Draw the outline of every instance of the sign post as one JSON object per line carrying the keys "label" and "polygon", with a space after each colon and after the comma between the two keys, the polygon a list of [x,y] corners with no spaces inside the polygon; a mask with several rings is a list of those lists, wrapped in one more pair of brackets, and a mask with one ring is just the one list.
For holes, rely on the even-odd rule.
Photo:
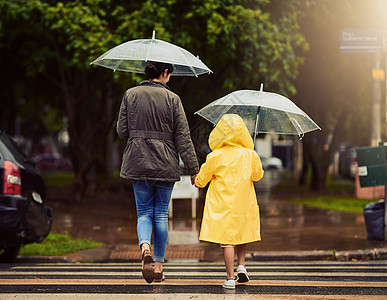
{"label": "sign post", "polygon": [[[386,78],[384,70],[381,67],[381,53],[386,51],[386,73],[387,71],[387,45],[386,38],[381,30],[341,30],[340,37],[340,49],[341,53],[374,53],[375,60],[374,63],[374,67],[372,71],[373,87],[373,98],[371,112],[372,112],[371,119],[371,146],[377,146],[381,138],[381,124],[379,116],[382,93],[382,83]],[[384,181],[385,189],[385,197],[384,201],[385,205],[384,232],[384,240],[387,240],[387,183]],[[387,80],[386,82],[386,141],[387,139]],[[377,175],[379,180],[383,180],[381,174]],[[386,160],[383,160],[384,164],[384,170],[386,167]]]}

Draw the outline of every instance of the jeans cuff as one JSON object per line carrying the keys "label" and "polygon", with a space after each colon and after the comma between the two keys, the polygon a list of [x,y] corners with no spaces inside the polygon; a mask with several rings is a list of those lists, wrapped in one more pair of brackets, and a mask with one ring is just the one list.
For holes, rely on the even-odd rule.
{"label": "jeans cuff", "polygon": [[165,258],[164,257],[160,257],[154,256],[153,258],[154,262],[158,262],[163,263],[165,262]]}

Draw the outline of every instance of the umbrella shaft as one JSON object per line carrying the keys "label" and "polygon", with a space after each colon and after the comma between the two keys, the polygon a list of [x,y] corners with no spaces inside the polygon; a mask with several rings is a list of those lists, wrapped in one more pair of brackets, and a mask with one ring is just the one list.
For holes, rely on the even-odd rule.
{"label": "umbrella shaft", "polygon": [[254,136],[254,148],[255,146],[257,131],[258,127],[259,115],[261,108],[259,105],[257,108],[257,115],[255,127]]}

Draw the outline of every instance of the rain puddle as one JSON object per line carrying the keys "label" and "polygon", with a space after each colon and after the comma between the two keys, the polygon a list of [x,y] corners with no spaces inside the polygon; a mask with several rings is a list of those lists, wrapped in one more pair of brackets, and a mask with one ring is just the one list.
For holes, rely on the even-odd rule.
{"label": "rain puddle", "polygon": [[[362,215],[328,211],[315,208],[310,208],[288,202],[289,201],[270,198],[270,189],[281,179],[281,174],[274,172],[266,172],[263,180],[256,184],[257,193],[261,216],[261,229],[262,241],[249,245],[249,250],[256,251],[329,250],[333,249],[342,250],[362,249],[385,246],[384,242],[367,241],[366,227]],[[54,218],[52,232],[59,233],[67,232],[71,236],[99,241],[109,245],[124,244],[137,244],[135,203],[132,190],[127,190],[125,194],[121,192],[102,199],[92,200],[87,203],[68,203],[50,198],[47,204],[53,207]],[[197,203],[197,220],[191,219],[191,199],[180,199],[174,200],[173,205],[174,214],[169,223],[169,245],[187,245],[198,244],[201,217],[204,205],[204,196],[202,192]]]}

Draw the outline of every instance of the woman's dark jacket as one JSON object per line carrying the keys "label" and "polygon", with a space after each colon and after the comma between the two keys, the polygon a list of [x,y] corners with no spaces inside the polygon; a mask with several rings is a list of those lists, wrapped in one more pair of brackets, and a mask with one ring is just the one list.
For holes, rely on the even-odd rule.
{"label": "woman's dark jacket", "polygon": [[176,181],[180,180],[179,154],[190,174],[196,174],[198,170],[198,163],[185,113],[180,98],[162,83],[146,80],[141,82],[136,86],[127,90],[122,99],[117,126],[117,133],[122,138],[128,138],[126,147],[123,154],[120,176],[127,179],[142,180]]}

